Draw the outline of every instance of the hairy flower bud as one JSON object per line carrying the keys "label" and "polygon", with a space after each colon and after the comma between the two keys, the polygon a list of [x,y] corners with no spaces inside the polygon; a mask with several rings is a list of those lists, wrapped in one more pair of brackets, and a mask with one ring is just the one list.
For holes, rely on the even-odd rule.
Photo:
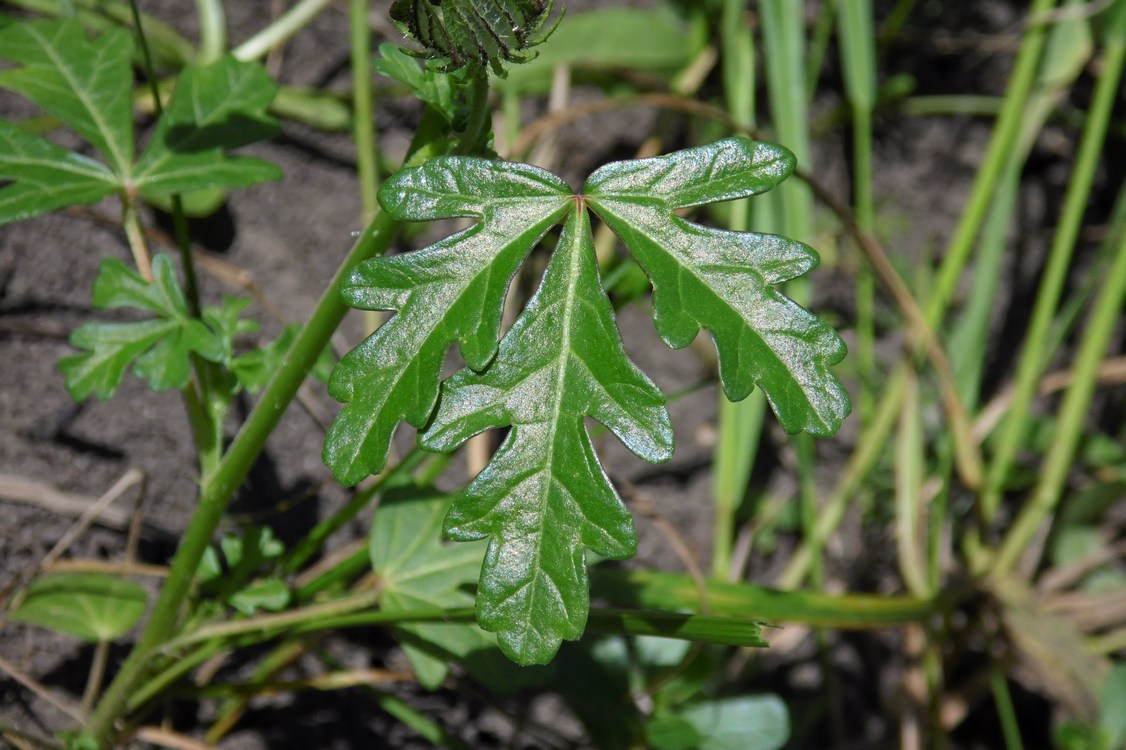
{"label": "hairy flower bud", "polygon": [[452,70],[476,62],[483,68],[489,67],[499,76],[506,75],[501,62],[526,62],[536,55],[530,48],[546,40],[559,21],[544,30],[555,0],[395,0],[390,11],[392,20],[401,31],[424,46],[426,56],[448,58],[447,70]]}

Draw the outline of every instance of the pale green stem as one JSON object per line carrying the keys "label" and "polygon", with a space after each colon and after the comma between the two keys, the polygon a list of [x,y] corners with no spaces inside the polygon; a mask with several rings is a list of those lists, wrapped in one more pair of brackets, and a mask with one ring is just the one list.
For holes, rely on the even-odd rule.
{"label": "pale green stem", "polygon": [[199,46],[196,62],[203,65],[211,63],[219,59],[226,52],[227,40],[226,25],[222,0],[196,0],[197,13],[200,27]]}
{"label": "pale green stem", "polygon": [[319,13],[331,4],[331,0],[301,0],[282,16],[234,49],[231,54],[237,59],[243,61],[257,60],[269,53],[272,49],[285,42],[297,33]]}

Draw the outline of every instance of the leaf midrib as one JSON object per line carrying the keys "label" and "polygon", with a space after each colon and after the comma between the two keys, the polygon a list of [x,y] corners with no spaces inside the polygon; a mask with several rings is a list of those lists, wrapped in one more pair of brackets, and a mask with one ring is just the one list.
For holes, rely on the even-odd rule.
{"label": "leaf midrib", "polygon": [[[650,228],[648,224],[631,222],[622,218],[606,206],[606,202],[600,202],[605,210],[634,232],[642,236],[655,250],[669,257],[675,264],[679,272],[690,276],[703,291],[719,302],[744,323],[744,329],[753,335],[763,356],[755,359],[769,358],[783,368],[793,380],[797,380],[795,373],[786,361],[769,345],[760,332],[744,315],[742,311],[713,289],[712,285],[706,282],[697,271],[697,266],[691,263],[689,258],[685,258],[671,242],[668,248],[645,230]],[[818,421],[825,421],[819,416],[804,388],[798,388],[805,401],[806,413],[815,415]],[[702,323],[696,315],[692,314],[693,320],[714,336],[716,331]],[[754,387],[761,387],[752,370],[748,369]],[[678,279],[679,291],[682,298],[687,300],[690,296],[683,293],[683,285]],[[633,203],[619,198],[609,198],[625,203]],[[691,313],[691,309],[686,306],[685,311]],[[674,226],[671,221],[668,226]]]}
{"label": "leaf midrib", "polygon": [[129,160],[118,150],[113,131],[108,128],[99,111],[94,107],[83,89],[79,86],[69,67],[55,52],[54,48],[35,26],[29,24],[26,28],[31,35],[39,41],[44,51],[55,64],[58,69],[93,119],[110,151],[111,160],[120,177],[124,177],[128,175]]}

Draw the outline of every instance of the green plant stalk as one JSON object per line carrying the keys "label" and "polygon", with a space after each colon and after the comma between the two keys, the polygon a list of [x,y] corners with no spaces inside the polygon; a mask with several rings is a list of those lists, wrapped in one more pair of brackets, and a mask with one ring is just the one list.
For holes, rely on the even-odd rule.
{"label": "green plant stalk", "polygon": [[249,61],[258,59],[266,55],[271,50],[285,42],[307,25],[313,18],[330,4],[332,0],[301,0],[275,21],[232,50],[232,56],[241,61]]}
{"label": "green plant stalk", "polygon": [[1021,736],[1019,722],[1005,675],[1000,669],[995,669],[990,676],[990,686],[1004,739],[1006,750],[1024,750],[1024,745]]}
{"label": "green plant stalk", "polygon": [[[942,610],[945,601],[911,596],[883,596],[859,594],[838,596],[809,591],[784,591],[750,584],[709,580],[705,584],[709,613],[715,615],[799,623],[815,627],[850,629],[870,629],[899,626],[908,623],[922,621]],[[614,606],[651,608],[666,611],[702,608],[698,583],[689,575],[647,570],[627,571],[599,566],[591,570],[592,594]],[[951,597],[959,596],[959,592],[948,592]]]}
{"label": "green plant stalk", "polygon": [[924,442],[919,401],[919,382],[912,372],[907,381],[907,387],[899,422],[899,430],[895,446],[896,549],[900,571],[908,591],[917,596],[926,596],[929,592],[925,553],[921,543],[922,518],[926,511],[922,506],[920,494],[924,478]]}
{"label": "green plant stalk", "polygon": [[[713,539],[712,576],[725,579],[737,573],[731,567],[736,513],[746,493],[766,412],[766,402],[761,392],[755,392],[740,402],[732,403],[723,394],[719,396],[718,434],[713,467],[714,526]],[[745,127],[752,127],[754,120],[754,39],[744,21],[745,3],[741,0],[724,0],[721,22],[722,36],[722,70],[727,108],[734,120]],[[728,228],[737,231],[749,229],[751,204],[746,199],[733,203]]]}
{"label": "green plant stalk", "polygon": [[999,505],[1006,477],[1018,450],[1028,421],[1029,411],[1046,358],[1044,347],[1067,275],[1096,169],[1102,157],[1104,140],[1126,57],[1126,13],[1119,12],[1113,29],[1108,29],[1103,68],[1097,84],[1081,138],[1075,165],[1066,192],[1059,224],[1053,240],[1018,368],[1012,403],[997,441],[982,500],[982,509],[987,520],[994,518]]}
{"label": "green plant stalk", "polygon": [[[929,296],[924,311],[928,324],[935,328],[945,314],[952,289],[965,266],[976,235],[1020,126],[1025,103],[1034,80],[1036,68],[1044,43],[1044,34],[1036,32],[1041,26],[1027,30],[1023,38],[998,121],[995,126],[987,152],[985,166],[978,172],[967,209],[963,214],[939,272],[940,288]],[[841,478],[819,516],[813,537],[806,540],[790,560],[777,581],[784,588],[794,588],[808,575],[812,559],[811,543],[823,544],[837,528],[844,517],[854,494],[884,448],[903,398],[909,363],[901,361],[883,389],[873,423],[866,429]],[[1055,3],[1051,0],[1035,0],[1034,12],[1050,9]]]}
{"label": "green plant stalk", "polygon": [[[803,5],[785,0],[762,0],[759,5],[763,26],[763,46],[767,64],[765,68],[774,129],[783,143],[790,148],[805,170],[811,167],[810,121],[805,86],[805,51]],[[781,232],[787,236],[806,242],[812,240],[813,230],[812,192],[808,184],[800,181],[793,181],[782,185],[774,191],[781,210]],[[799,493],[802,508],[803,530],[809,538],[820,512],[813,469],[814,444],[811,436],[803,433],[792,438],[796,450]],[[808,280],[800,279],[787,285],[788,295],[801,305],[807,303]],[[816,545],[812,559],[814,571],[820,571],[820,545]]]}
{"label": "green plant stalk", "polygon": [[166,690],[196,667],[223,651],[224,645],[217,640],[203,644],[195,650],[176,659],[166,665],[151,678],[142,683],[127,699],[127,711],[134,711]]}
{"label": "green plant stalk", "polygon": [[[197,391],[186,393],[190,418],[194,431],[202,476],[214,469],[221,457],[223,440],[222,428],[229,405],[229,398],[213,385],[218,378],[217,366],[193,354],[191,360],[196,381]],[[185,294],[191,315],[199,319],[202,309],[197,276],[191,251],[187,221],[180,194],[174,194],[171,199],[175,240],[180,252],[182,268],[185,276]],[[159,117],[163,114],[163,106],[143,20],[135,0],[130,0],[129,4],[145,73],[153,100],[154,113]],[[213,0],[199,0],[208,6],[207,13],[218,13],[218,20],[200,17],[202,22],[218,23],[222,32],[222,7],[211,7]],[[216,30],[203,27],[204,40]],[[206,9],[201,4],[201,17]]]}
{"label": "green plant stalk", "polygon": [[460,137],[454,153],[462,155],[469,155],[478,153],[488,130],[487,122],[490,114],[488,103],[489,86],[488,81],[489,71],[480,64],[471,63],[467,69],[466,77],[471,88],[469,102],[469,110],[464,131]]}
{"label": "green plant stalk", "polygon": [[353,82],[353,136],[356,147],[363,220],[365,224],[371,220],[378,208],[377,197],[379,178],[375,141],[373,89],[371,83],[371,35],[368,17],[371,0],[349,0],[350,51]]}
{"label": "green plant stalk", "polygon": [[196,0],[197,13],[200,27],[199,40],[199,47],[196,59],[197,64],[208,64],[217,60],[225,53],[227,45],[227,37],[223,6],[221,0]]}
{"label": "green plant stalk", "polygon": [[372,502],[379,493],[389,485],[393,486],[412,471],[430,455],[416,445],[398,464],[386,471],[369,486],[355,493],[352,499],[339,510],[319,523],[295,546],[288,552],[282,566],[284,572],[291,574],[297,571],[320,549],[327,538],[345,525]]}
{"label": "green plant stalk", "polygon": [[[352,75],[353,110],[352,115],[352,134],[356,150],[357,170],[361,201],[361,223],[365,224],[371,220],[378,208],[377,196],[379,179],[375,140],[373,90],[371,79],[371,37],[369,21],[370,0],[349,0],[348,9],[350,56]],[[382,323],[382,314],[377,311],[364,311],[362,315],[365,332],[374,332]]]}
{"label": "green plant stalk", "polygon": [[1005,576],[1018,561],[1044,521],[1054,512],[1073,462],[1076,449],[1083,434],[1089,406],[1097,384],[1097,370],[1116,328],[1126,296],[1126,231],[1118,236],[1118,247],[1102,288],[1087,322],[1072,371],[1073,379],[1061,405],[1052,445],[1042,465],[1040,479],[1029,502],[1024,507],[1004,538],[992,569],[994,576]]}
{"label": "green plant stalk", "polygon": [[338,297],[338,287],[359,262],[387,251],[400,225],[381,211],[355,244],[232,444],[213,472],[203,478],[198,506],[185,532],[151,615],[135,645],[91,717],[87,730],[99,747],[107,747],[114,723],[126,706],[129,695],[144,677],[153,654],[173,635],[181,606],[189,591],[196,569],[234,493],[241,484],[265,443],[347,310]]}
{"label": "green plant stalk", "polygon": [[135,198],[123,192],[120,197],[122,205],[122,225],[136,266],[141,277],[147,282],[151,282],[153,278],[151,260],[141,226]]}
{"label": "green plant stalk", "polygon": [[[806,98],[811,100],[816,91],[819,78],[834,26],[835,12],[839,7],[835,0],[826,0],[821,5],[811,33],[807,64],[805,74]],[[851,0],[847,0],[840,5],[851,5]]]}
{"label": "green plant stalk", "polygon": [[[1019,134],[1026,100],[1035,80],[1036,71],[1045,43],[1048,28],[1043,25],[1035,25],[1026,29],[1014,65],[1001,110],[990,139],[982,166],[977,173],[965,210],[962,214],[955,232],[946,249],[933,292],[929,295],[926,310],[928,321],[933,327],[944,315],[958,281],[972,251],[978,232],[991,204],[997,183]],[[1035,16],[1051,10],[1055,5],[1055,0],[1034,0],[1027,16]]]}
{"label": "green plant stalk", "polygon": [[[874,228],[874,209],[872,185],[872,111],[876,101],[875,45],[873,27],[873,12],[870,0],[851,0],[838,5],[843,78],[852,116],[853,164],[853,203],[857,226],[871,233]],[[875,400],[873,390],[875,374],[875,277],[867,262],[858,265],[856,285],[856,345],[853,354],[861,385],[857,400],[857,412],[862,425],[868,425],[872,419]]]}

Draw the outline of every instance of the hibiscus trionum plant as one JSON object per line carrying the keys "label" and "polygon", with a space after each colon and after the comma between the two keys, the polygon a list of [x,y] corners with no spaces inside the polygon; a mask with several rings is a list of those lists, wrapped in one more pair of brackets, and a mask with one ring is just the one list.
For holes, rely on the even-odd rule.
{"label": "hibiscus trionum plant", "polygon": [[[615,560],[632,556],[637,543],[631,517],[602,469],[583,421],[588,416],[605,425],[633,452],[650,463],[668,460],[674,447],[664,394],[628,358],[600,277],[592,240],[588,210],[612,228],[652,282],[656,329],[672,348],[686,347],[704,327],[715,338],[722,386],[730,400],[743,399],[758,385],[786,431],[833,435],[851,408],[847,394],[829,367],[843,359],[845,347],[833,329],[786,297],[776,286],[814,268],[818,255],[800,242],[773,235],[717,230],[681,218],[679,210],[754,195],[780,184],[794,169],[794,157],[782,146],[734,138],[660,157],[608,164],[589,177],[578,195],[551,173],[532,166],[471,157],[444,156],[398,173],[384,184],[378,197],[385,211],[402,222],[472,217],[476,224],[425,249],[361,263],[341,289],[353,308],[394,311],[393,317],[341,360],[328,384],[332,396],[346,403],[327,434],[323,458],[341,483],[354,484],[385,467],[393,431],[401,419],[421,429],[420,443],[428,449],[451,452],[472,436],[492,428],[512,428],[487,467],[456,496],[443,528],[454,541],[489,539],[476,600],[477,618],[515,662],[547,663],[564,640],[581,636],[590,609],[585,548]],[[557,224],[564,225],[537,291],[502,340],[500,324],[509,282],[535,245]],[[447,350],[456,343],[467,366],[442,383],[441,370]]]}

